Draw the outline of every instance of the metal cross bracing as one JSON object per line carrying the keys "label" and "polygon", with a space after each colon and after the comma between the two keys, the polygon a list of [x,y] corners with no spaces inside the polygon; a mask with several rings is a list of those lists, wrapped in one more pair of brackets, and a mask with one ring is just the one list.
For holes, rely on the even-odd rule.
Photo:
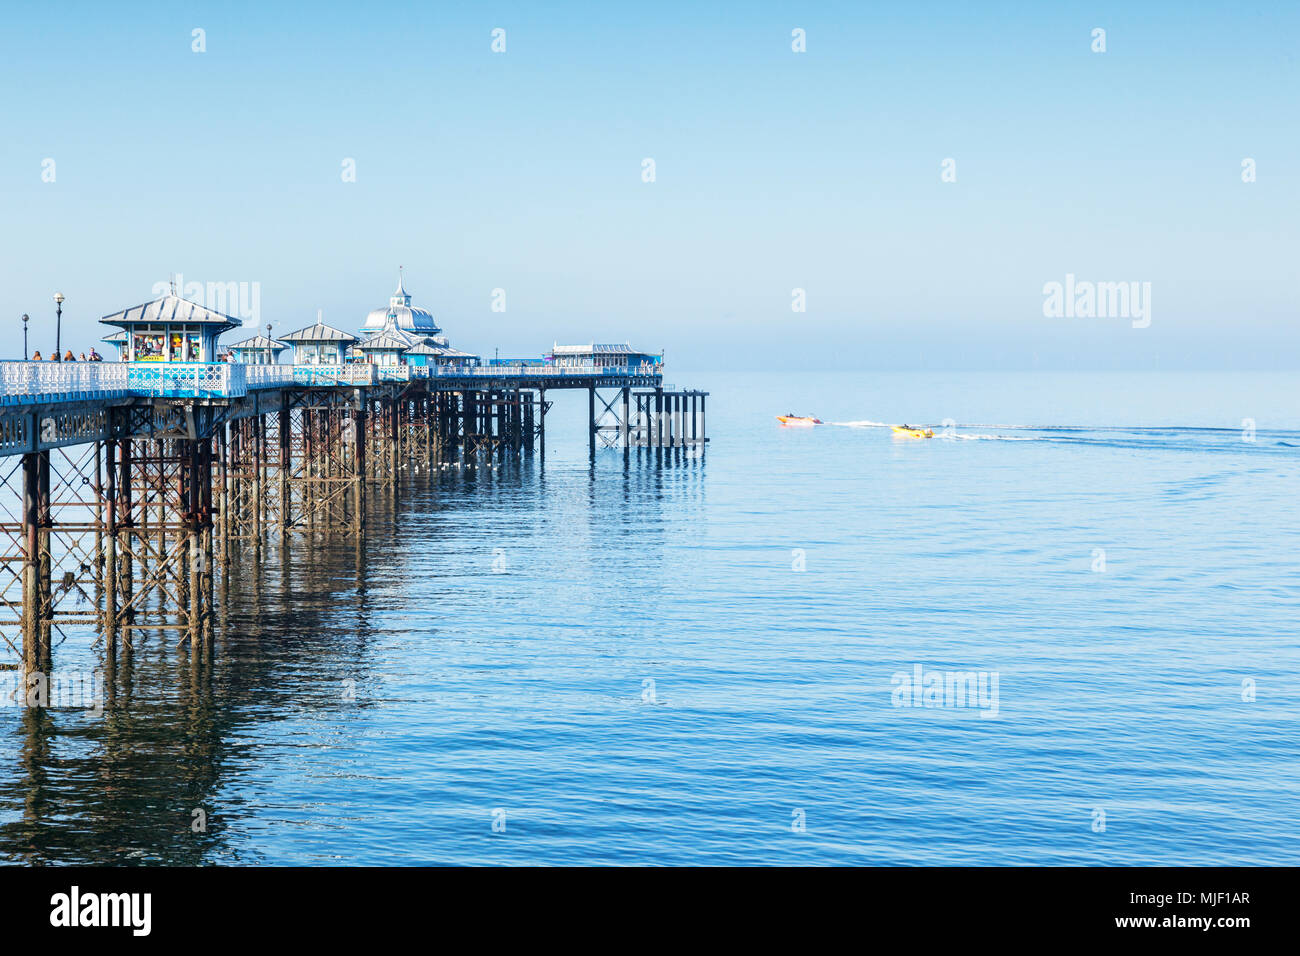
{"label": "metal cross bracing", "polygon": [[418,474],[430,470],[437,459],[439,445],[432,395],[422,387],[412,386],[398,397],[398,456],[399,470]]}
{"label": "metal cross bracing", "polygon": [[352,409],[334,404],[304,404],[277,412],[274,423],[276,438],[272,454],[267,456],[264,474],[271,504],[269,521],[282,535],[294,530],[340,529],[360,529],[359,499],[355,487],[361,480],[356,464],[356,450]]}
{"label": "metal cross bracing", "polygon": [[490,389],[481,391],[467,390],[461,393],[440,393],[443,397],[442,414],[446,423],[439,433],[458,440],[466,458],[483,452],[493,455],[532,453],[539,438],[544,443],[544,416],[551,403],[545,401],[542,392],[529,389]]}
{"label": "metal cross bracing", "polygon": [[589,391],[589,405],[591,422],[591,447],[593,455],[598,442],[603,447],[628,449],[638,447],[701,449],[708,440],[705,431],[705,408],[708,392],[690,390],[680,391],[660,389],[638,391],[625,387],[609,392],[593,387]]}
{"label": "metal cross bracing", "polygon": [[103,502],[98,473],[100,442],[7,459],[0,481],[8,507],[0,520],[4,548],[0,584],[0,635],[10,666],[19,657],[28,669],[41,669],[55,647],[77,626],[95,628],[99,623],[98,603],[102,584],[101,571]]}
{"label": "metal cross bracing", "polygon": [[125,440],[118,443],[116,500],[114,504],[114,527],[108,530],[117,553],[116,581],[105,589],[103,617],[107,633],[121,632],[129,645],[139,630],[179,630],[194,648],[211,633],[213,554],[212,441],[206,439],[166,438],[151,441]]}

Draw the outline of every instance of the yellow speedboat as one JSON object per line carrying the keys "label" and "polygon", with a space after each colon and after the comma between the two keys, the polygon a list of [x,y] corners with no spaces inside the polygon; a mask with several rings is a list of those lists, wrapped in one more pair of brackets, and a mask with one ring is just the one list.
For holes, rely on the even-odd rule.
{"label": "yellow speedboat", "polygon": [[934,438],[934,433],[932,429],[921,429],[904,424],[892,426],[892,431],[899,436],[913,438]]}
{"label": "yellow speedboat", "polygon": [[792,413],[785,415],[777,416],[777,420],[784,425],[791,426],[811,426],[823,424],[821,420],[807,416],[797,416]]}

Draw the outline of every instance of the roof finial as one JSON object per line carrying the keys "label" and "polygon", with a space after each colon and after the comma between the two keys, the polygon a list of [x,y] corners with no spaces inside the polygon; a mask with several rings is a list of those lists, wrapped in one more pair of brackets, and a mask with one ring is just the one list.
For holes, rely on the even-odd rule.
{"label": "roof finial", "polygon": [[390,299],[390,311],[395,308],[402,307],[410,308],[410,297],[404,288],[404,278],[403,267],[399,265],[399,283],[396,290]]}
{"label": "roof finial", "polygon": [[317,324],[319,325],[323,325],[323,309],[319,308],[318,307]]}

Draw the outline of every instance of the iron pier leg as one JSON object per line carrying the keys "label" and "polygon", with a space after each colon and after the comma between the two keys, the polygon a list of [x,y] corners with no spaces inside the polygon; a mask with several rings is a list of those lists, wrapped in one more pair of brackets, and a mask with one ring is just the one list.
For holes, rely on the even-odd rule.
{"label": "iron pier leg", "polygon": [[595,459],[596,439],[595,387],[593,385],[588,388],[589,396],[589,458],[593,463]]}
{"label": "iron pier leg", "polygon": [[353,434],[353,517],[355,532],[359,537],[364,527],[365,490],[366,478],[366,455],[367,409],[364,399],[358,401],[352,412]]}
{"label": "iron pier leg", "polygon": [[622,413],[620,425],[620,440],[626,456],[630,446],[630,431],[629,427],[630,413],[630,389],[626,386],[621,390],[622,406]]}
{"label": "iron pier leg", "polygon": [[104,443],[104,455],[106,482],[104,494],[106,523],[103,558],[104,566],[104,600],[103,623],[107,657],[112,662],[116,651],[118,608],[117,506],[117,490],[116,441],[109,440]]}
{"label": "iron pier leg", "polygon": [[49,451],[37,452],[38,480],[37,519],[38,529],[38,591],[40,598],[39,623],[39,669],[48,675],[51,668],[53,605],[51,535],[50,531],[52,527],[50,455]]}
{"label": "iron pier leg", "polygon": [[39,453],[27,453],[22,457],[23,483],[23,531],[24,551],[22,596],[23,600],[22,628],[23,674],[22,686],[26,692],[28,676],[40,670],[40,594],[39,577],[40,555],[39,522]]}
{"label": "iron pier leg", "polygon": [[546,411],[545,388],[539,389],[539,406],[540,418],[538,435],[539,439],[540,454],[543,459],[545,458],[545,431]]}

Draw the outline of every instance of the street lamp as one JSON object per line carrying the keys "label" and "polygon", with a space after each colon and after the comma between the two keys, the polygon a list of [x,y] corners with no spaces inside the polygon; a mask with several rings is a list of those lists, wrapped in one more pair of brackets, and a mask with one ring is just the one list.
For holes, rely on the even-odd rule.
{"label": "street lamp", "polygon": [[29,315],[25,313],[22,316],[24,343],[24,361],[28,361],[28,329]]}
{"label": "street lamp", "polygon": [[62,362],[61,343],[61,307],[66,298],[61,293],[56,292],[53,299],[56,303],[56,341],[55,360]]}

